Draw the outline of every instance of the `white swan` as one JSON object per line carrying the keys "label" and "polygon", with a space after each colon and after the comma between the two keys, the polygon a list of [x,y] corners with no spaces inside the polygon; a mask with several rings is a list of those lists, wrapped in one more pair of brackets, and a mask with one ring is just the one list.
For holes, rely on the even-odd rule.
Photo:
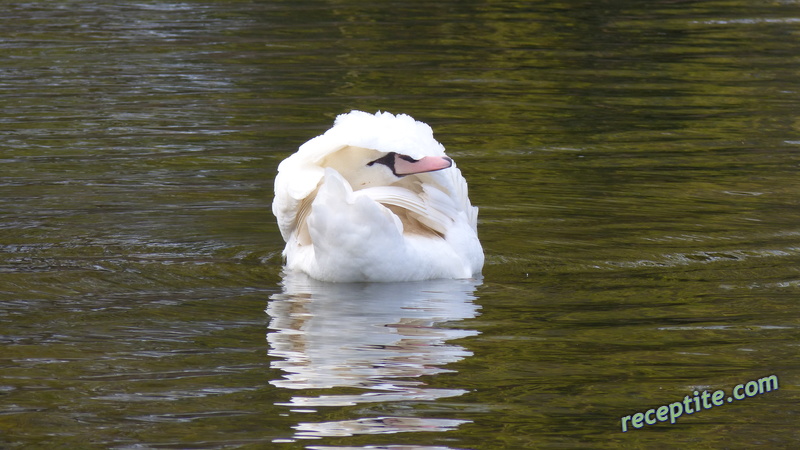
{"label": "white swan", "polygon": [[283,253],[288,271],[299,270],[318,280],[338,282],[379,281],[405,281],[444,278],[469,278],[481,271],[485,259],[477,234],[477,210],[469,201],[466,182],[452,160],[445,156],[444,147],[434,139],[430,126],[405,115],[353,111],[337,117],[333,127],[324,134],[310,140],[279,165],[272,208],[286,245]]}

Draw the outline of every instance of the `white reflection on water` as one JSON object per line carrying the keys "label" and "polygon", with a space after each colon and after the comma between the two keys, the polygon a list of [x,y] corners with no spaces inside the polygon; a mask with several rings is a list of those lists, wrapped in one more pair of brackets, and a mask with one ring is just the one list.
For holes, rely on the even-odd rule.
{"label": "white reflection on water", "polygon": [[[298,390],[321,390],[318,396],[294,396],[287,405],[298,411],[311,407],[352,405],[369,402],[426,401],[464,394],[462,389],[439,389],[428,387],[421,377],[449,371],[442,366],[470,356],[471,352],[448,341],[474,335],[476,331],[443,326],[442,323],[474,318],[479,307],[473,303],[475,290],[481,280],[439,280],[403,283],[329,283],[317,281],[296,273],[286,273],[283,282],[283,292],[272,296],[267,311],[270,317],[269,354],[279,359],[271,365],[284,371],[283,378],[270,381],[277,387]],[[406,431],[443,431],[454,428],[463,422],[458,420],[397,417],[380,417],[336,422],[298,424],[296,438],[366,434],[379,434]],[[346,393],[329,391],[341,387],[349,388]]]}
{"label": "white reflection on water", "polygon": [[440,431],[449,431],[468,421],[449,419],[438,419],[414,417],[377,417],[352,420],[318,423],[301,423],[296,428],[298,432],[295,437],[299,438],[329,436],[349,436],[357,434],[388,434],[401,432]]}

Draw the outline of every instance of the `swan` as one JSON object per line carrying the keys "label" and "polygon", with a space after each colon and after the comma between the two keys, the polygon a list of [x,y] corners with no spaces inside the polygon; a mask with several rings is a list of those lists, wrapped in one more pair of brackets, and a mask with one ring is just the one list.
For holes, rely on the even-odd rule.
{"label": "swan", "polygon": [[283,253],[286,271],[300,271],[315,279],[332,282],[392,282],[452,278],[470,278],[479,274],[484,262],[483,250],[477,235],[477,208],[471,205],[466,181],[452,159],[446,156],[444,146],[434,139],[431,127],[404,114],[395,115],[387,112],[369,113],[355,110],[337,117],[332,128],[300,146],[298,151],[280,162],[274,184],[275,194],[272,210],[286,245]]}

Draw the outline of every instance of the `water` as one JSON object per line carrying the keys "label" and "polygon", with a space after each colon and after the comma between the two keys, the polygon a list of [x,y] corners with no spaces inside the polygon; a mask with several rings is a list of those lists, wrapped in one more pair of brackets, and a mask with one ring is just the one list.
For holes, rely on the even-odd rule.
{"label": "water", "polygon": [[[800,133],[797,126],[798,2],[447,2],[179,2],[87,1],[3,2],[0,78],[0,448],[365,448],[462,449],[696,447],[791,447],[797,442],[800,257]],[[408,113],[429,123],[470,183],[472,202],[481,207],[480,234],[488,258],[482,279],[393,285],[325,285],[281,274],[281,238],[269,209],[276,165],[303,142],[327,129],[335,115],[354,108]],[[621,418],[683,400],[694,392],[724,390],[773,374],[780,379],[780,389],[638,429],[621,430]]]}

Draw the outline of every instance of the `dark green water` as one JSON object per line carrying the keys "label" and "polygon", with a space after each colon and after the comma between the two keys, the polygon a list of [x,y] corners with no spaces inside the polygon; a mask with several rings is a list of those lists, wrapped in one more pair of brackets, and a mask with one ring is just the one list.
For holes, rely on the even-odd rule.
{"label": "dark green water", "polygon": [[[0,428],[0,448],[301,448],[484,449],[575,448],[793,448],[800,439],[800,176],[800,50],[800,5],[795,1],[516,2],[180,1],[0,1]],[[470,183],[472,202],[481,207],[480,234],[488,259],[482,279],[393,285],[324,285],[281,275],[282,242],[270,210],[272,182],[278,162],[331,124],[335,115],[354,109],[407,113],[430,124]],[[772,374],[780,378],[780,389],[773,391],[623,433],[620,418],[680,401],[695,391],[725,390]]]}

